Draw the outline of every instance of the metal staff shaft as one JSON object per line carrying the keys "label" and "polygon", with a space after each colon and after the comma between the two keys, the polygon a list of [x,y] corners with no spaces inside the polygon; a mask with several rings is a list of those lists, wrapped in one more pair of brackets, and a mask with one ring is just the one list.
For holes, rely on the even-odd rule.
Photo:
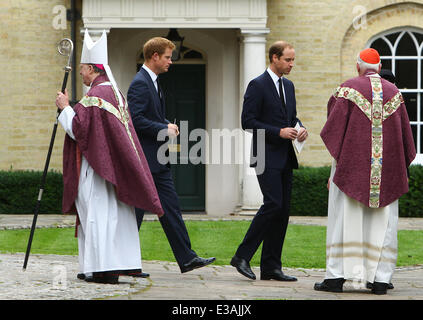
{"label": "metal staff shaft", "polygon": [[[58,117],[60,113],[60,109],[58,108],[51,138],[47,156],[41,181],[40,186],[37,202],[34,211],[34,215],[33,219],[29,238],[26,251],[25,258],[23,266],[25,272],[27,265],[31,248],[33,237],[35,230],[40,206],[42,197],[44,191],[47,173],[54,144],[58,123]],[[70,64],[73,47],[72,41],[68,39],[64,39],[59,43],[61,43],[65,40],[70,42],[70,48],[68,64],[65,68],[65,74],[63,79],[61,92],[64,93],[66,88],[69,74],[71,70]],[[59,47],[59,51],[63,56],[63,54]]]}

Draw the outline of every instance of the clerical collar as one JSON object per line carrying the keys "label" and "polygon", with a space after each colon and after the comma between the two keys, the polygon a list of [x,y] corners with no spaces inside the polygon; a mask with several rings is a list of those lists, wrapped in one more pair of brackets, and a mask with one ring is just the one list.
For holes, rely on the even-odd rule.
{"label": "clerical collar", "polygon": [[143,63],[142,68],[143,68],[147,71],[151,78],[153,82],[153,84],[156,80],[158,76],[149,68],[144,64]]}

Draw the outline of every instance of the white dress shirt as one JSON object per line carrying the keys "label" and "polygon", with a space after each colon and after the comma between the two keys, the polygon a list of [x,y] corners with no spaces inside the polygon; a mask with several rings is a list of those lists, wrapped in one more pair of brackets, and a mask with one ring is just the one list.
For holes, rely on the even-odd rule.
{"label": "white dress shirt", "polygon": [[158,86],[157,82],[158,76],[150,69],[144,64],[143,63],[142,68],[143,68],[147,71],[151,78],[155,87],[157,92],[158,92]]}
{"label": "white dress shirt", "polygon": [[282,87],[285,104],[286,106],[286,96],[283,83],[283,76],[280,78],[269,68],[267,68],[267,71],[271,77],[275,85],[277,91],[280,97],[279,86],[279,82],[278,84],[279,79],[281,79],[282,83]]}

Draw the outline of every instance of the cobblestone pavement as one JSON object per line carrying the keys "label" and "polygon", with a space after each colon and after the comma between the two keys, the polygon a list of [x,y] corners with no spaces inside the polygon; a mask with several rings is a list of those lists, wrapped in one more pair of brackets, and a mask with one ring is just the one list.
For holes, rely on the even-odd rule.
{"label": "cobblestone pavement", "polygon": [[[238,274],[232,266],[210,266],[184,274],[180,273],[177,265],[171,262],[153,261],[143,261],[143,268],[151,274],[150,278],[145,279],[120,276],[118,285],[110,285],[90,283],[77,279],[78,263],[76,256],[47,255],[31,255],[26,271],[22,269],[24,254],[0,254],[0,299],[39,300],[69,300],[73,299],[84,300],[98,299],[143,300],[242,300],[269,299],[308,300],[393,300],[406,300],[411,299],[423,300],[423,266],[399,268],[395,272],[393,282],[396,288],[389,291],[387,295],[382,296],[372,295],[368,289],[360,288],[358,283],[348,282],[344,285],[344,293],[323,293],[312,290],[314,283],[322,281],[324,274],[324,270],[318,269],[294,269],[284,268],[284,273],[298,277],[298,282],[284,282],[256,280],[252,281]],[[259,268],[253,268],[254,273],[259,276]]]}
{"label": "cobblestone pavement", "polygon": [[[423,300],[423,265],[396,269],[393,281],[395,289],[389,290],[387,295],[379,296],[371,294],[369,289],[360,288],[358,283],[347,282],[344,286],[344,293],[324,293],[313,290],[314,283],[322,281],[324,274],[323,269],[294,269],[284,268],[284,273],[298,277],[298,282],[252,281],[240,275],[232,266],[217,266],[213,265],[187,273],[181,274],[177,265],[171,262],[155,261],[143,261],[143,269],[152,275],[146,279],[120,276],[118,285],[109,285],[90,283],[77,279],[78,267],[77,256],[47,255],[31,254],[26,271],[22,269],[24,254],[0,254],[0,299],[18,300],[70,300],[74,299],[81,300],[106,299],[121,300],[239,300],[272,299],[305,300]],[[37,227],[46,227],[50,226],[61,227],[74,225],[74,216],[61,216],[41,215]],[[0,229],[30,228],[32,215],[11,218],[0,214]],[[326,222],[325,218],[299,217],[291,217],[290,223],[299,224],[322,225]],[[423,229],[423,219],[404,220],[400,218],[400,229]],[[250,219],[250,216],[233,216],[231,219]],[[259,278],[259,268],[253,268],[253,270]],[[184,217],[184,219],[199,219],[199,217]]]}
{"label": "cobblestone pavement", "polygon": [[78,260],[76,256],[49,255],[43,255],[31,254],[27,267],[25,271],[23,269],[24,254],[0,254],[0,261],[0,298],[2,300],[6,299],[33,300],[62,300],[75,299],[82,300],[99,299],[121,295],[126,295],[135,293],[149,286],[149,282],[143,279],[137,279],[130,277],[120,277],[120,285],[99,284],[87,282],[76,278],[78,271]]}

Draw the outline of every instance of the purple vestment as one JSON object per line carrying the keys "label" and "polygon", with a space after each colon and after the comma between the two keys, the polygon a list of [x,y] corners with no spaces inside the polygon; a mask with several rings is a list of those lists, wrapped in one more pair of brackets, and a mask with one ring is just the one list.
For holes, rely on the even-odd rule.
{"label": "purple vestment", "polygon": [[331,155],[337,162],[336,171],[333,181],[345,194],[369,207],[375,208],[387,206],[408,191],[407,168],[416,156],[416,152],[407,111],[401,94],[395,85],[379,77],[373,72],[367,72],[365,75],[353,78],[342,84],[328,102],[328,118],[320,134],[322,139]]}
{"label": "purple vestment", "polygon": [[120,108],[114,91],[110,85],[100,85],[108,80],[107,76],[98,76],[93,82],[91,87],[87,94],[79,103],[74,106],[75,116],[72,123],[72,130],[75,137],[75,141],[66,134],[63,155],[63,179],[64,183],[63,198],[63,213],[76,213],[75,200],[77,196],[81,156],[82,154],[96,173],[104,179],[114,185],[117,198],[125,204],[146,210],[155,213],[159,216],[163,216],[163,211],[149,167],[139,142],[126,106]]}

